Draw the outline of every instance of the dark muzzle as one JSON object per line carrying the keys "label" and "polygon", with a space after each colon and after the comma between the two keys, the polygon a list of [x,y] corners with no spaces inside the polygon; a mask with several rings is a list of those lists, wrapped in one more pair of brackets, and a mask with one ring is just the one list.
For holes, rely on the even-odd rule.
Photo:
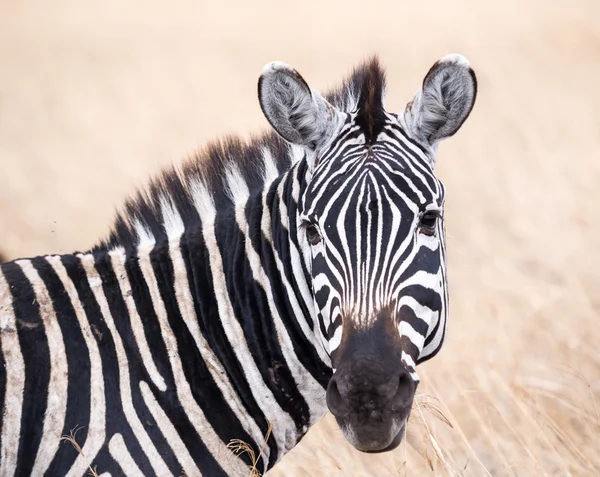
{"label": "dark muzzle", "polygon": [[394,356],[385,356],[381,353],[367,355],[358,351],[347,361],[341,364],[329,382],[326,396],[328,407],[335,417],[346,438],[359,450],[371,452],[390,450],[398,445],[402,436],[406,420],[410,412],[417,385],[399,359]]}

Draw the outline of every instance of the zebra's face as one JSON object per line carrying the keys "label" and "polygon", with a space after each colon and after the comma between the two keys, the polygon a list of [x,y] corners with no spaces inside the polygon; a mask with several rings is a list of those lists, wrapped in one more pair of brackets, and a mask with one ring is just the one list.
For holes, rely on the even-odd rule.
{"label": "zebra's face", "polygon": [[[446,275],[445,270],[443,216],[444,188],[433,173],[428,159],[420,149],[406,140],[395,116],[387,116],[377,140],[367,143],[363,134],[353,140],[338,139],[345,145],[341,148],[334,144],[328,152],[324,152],[303,198],[301,219],[309,250],[315,307],[326,338],[335,373],[328,386],[327,402],[346,436],[358,449],[370,451],[386,449],[400,435],[409,412],[418,381],[415,365],[439,349],[444,332],[446,319]],[[348,115],[348,135],[355,127],[355,115]]]}
{"label": "zebra's face", "polygon": [[437,143],[457,130],[471,111],[476,93],[475,76],[464,58],[452,54],[436,63],[425,78],[422,89],[401,115],[389,114],[383,108],[383,76],[376,61],[364,68],[362,85],[354,94],[355,100],[350,112],[342,112],[311,90],[296,72],[280,64],[273,64],[263,74],[259,88],[263,110],[277,131],[288,140],[305,147],[311,175],[298,203],[299,238],[312,281],[314,303],[321,334],[331,358],[334,372],[327,389],[327,404],[349,442],[361,451],[376,452],[394,449],[401,440],[419,379],[415,369],[417,364],[433,356],[442,346],[446,325],[447,301],[443,218],[444,188],[433,172]]}

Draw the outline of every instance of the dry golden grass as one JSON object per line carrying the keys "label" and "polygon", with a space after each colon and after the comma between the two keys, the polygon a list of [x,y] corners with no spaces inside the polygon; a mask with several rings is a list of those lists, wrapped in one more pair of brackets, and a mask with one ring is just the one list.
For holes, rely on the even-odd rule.
{"label": "dry golden grass", "polygon": [[[77,436],[78,431],[82,429],[82,427],[77,426],[70,431],[69,435],[62,436],[60,440],[71,444],[74,448],[79,454],[84,455],[83,451],[76,439],[76,434]],[[99,477],[96,467],[92,468],[90,465],[88,468],[89,474],[93,477]]]}
{"label": "dry golden grass", "polygon": [[161,166],[183,158],[206,140],[226,132],[251,132],[267,126],[257,105],[255,82],[263,64],[279,58],[299,69],[313,86],[324,90],[364,56],[377,52],[388,69],[388,109],[399,110],[411,97],[431,63],[452,50],[468,56],[478,74],[480,90],[474,113],[457,136],[441,146],[437,172],[448,188],[446,214],[452,318],[443,352],[420,368],[419,406],[414,409],[405,441],[395,453],[368,456],[351,449],[328,416],[268,475],[273,476],[431,476],[600,476],[600,318],[600,112],[600,3],[596,0],[540,0],[405,2],[310,1],[299,4],[262,0],[223,3],[180,0],[175,3],[59,0],[51,3],[2,1],[0,12],[0,250],[11,257],[86,248],[107,230],[115,205]]}
{"label": "dry golden grass", "polygon": [[258,456],[252,446],[240,439],[232,439],[227,446],[233,453],[239,456],[243,454],[248,454],[252,463],[248,477],[261,477],[260,471],[257,468],[266,447],[271,434],[273,423],[270,423],[258,454]]}

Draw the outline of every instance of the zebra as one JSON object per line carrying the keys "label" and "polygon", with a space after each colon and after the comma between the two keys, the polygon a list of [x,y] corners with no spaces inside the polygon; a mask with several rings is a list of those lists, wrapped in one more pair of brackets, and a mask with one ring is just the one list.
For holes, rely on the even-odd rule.
{"label": "zebra", "polygon": [[[385,111],[385,74],[376,56],[363,62],[330,94],[320,95],[292,67],[277,61],[266,65],[258,81],[259,104],[273,130],[246,142],[231,136],[212,143],[182,165],[162,172],[120,208],[110,233],[88,252],[21,259],[0,265],[0,475],[80,476],[92,471],[102,476],[241,475],[270,470],[330,409],[346,439],[361,452],[382,452],[394,449],[402,438],[419,380],[415,366],[438,353],[446,335],[448,305],[444,219],[444,187],[433,171],[439,142],[455,133],[470,114],[477,92],[476,76],[465,57],[453,53],[433,64],[414,98],[400,114]],[[244,443],[247,452],[232,452],[229,443]]]}

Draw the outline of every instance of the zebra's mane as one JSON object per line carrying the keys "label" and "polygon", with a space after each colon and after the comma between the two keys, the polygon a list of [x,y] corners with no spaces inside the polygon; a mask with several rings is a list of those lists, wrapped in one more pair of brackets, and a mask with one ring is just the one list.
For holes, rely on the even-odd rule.
{"label": "zebra's mane", "polygon": [[[237,137],[230,136],[212,142],[181,165],[165,169],[149,182],[147,187],[138,191],[118,212],[109,236],[91,250],[95,252],[121,247],[134,247],[143,239],[142,234],[151,235],[156,242],[167,241],[173,233],[181,234],[180,226],[175,233],[165,219],[165,208],[176,211],[187,228],[192,229],[195,223],[200,223],[194,200],[194,183],[202,182],[212,195],[217,209],[225,209],[233,204],[228,192],[228,173],[232,170],[238,171],[250,191],[261,189],[265,184],[286,171],[304,156],[300,148],[289,144],[272,131],[256,137],[246,142]],[[376,56],[357,66],[341,84],[323,96],[340,111],[358,112],[357,121],[365,132],[367,139],[375,134],[381,123],[385,90],[385,74]],[[266,167],[268,157],[273,167]]]}

